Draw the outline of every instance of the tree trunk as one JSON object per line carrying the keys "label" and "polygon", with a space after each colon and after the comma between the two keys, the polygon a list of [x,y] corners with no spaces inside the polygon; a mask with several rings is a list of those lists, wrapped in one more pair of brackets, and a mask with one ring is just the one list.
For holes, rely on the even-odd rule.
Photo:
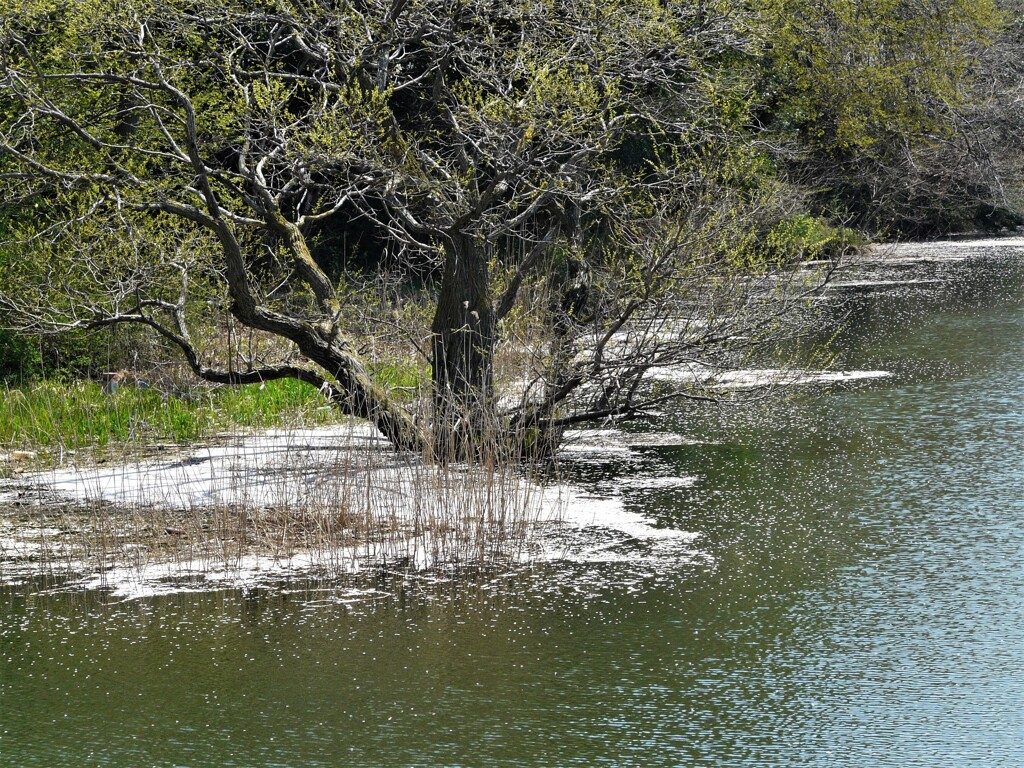
{"label": "tree trunk", "polygon": [[349,414],[368,420],[388,439],[395,449],[423,453],[424,446],[423,433],[409,414],[394,404],[388,395],[372,379],[361,363],[352,355],[336,351],[333,371],[337,381],[347,393],[341,406]]}
{"label": "tree trunk", "polygon": [[232,312],[244,325],[277,334],[294,342],[304,356],[332,374],[338,386],[325,393],[346,414],[368,420],[387,438],[396,449],[422,453],[426,447],[424,434],[410,414],[396,404],[385,390],[374,382],[359,357],[352,353],[348,344],[336,337],[335,328],[322,329],[312,324],[277,315],[252,302],[246,303],[235,301],[232,306]]}
{"label": "tree trunk", "polygon": [[493,358],[496,336],[495,320],[491,302],[487,258],[481,243],[466,235],[455,235],[446,243],[444,269],[440,293],[432,326],[432,339],[435,428],[434,446],[440,460],[466,458],[480,448],[487,437],[493,435],[497,426],[487,419],[493,405]]}

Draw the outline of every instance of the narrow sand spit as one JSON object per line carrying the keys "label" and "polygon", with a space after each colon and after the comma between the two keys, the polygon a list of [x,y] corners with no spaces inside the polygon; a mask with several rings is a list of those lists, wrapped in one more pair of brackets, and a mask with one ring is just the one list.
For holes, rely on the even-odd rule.
{"label": "narrow sand spit", "polygon": [[[0,519],[0,579],[10,581],[42,574],[73,575],[75,588],[106,588],[124,596],[252,584],[287,579],[397,569],[419,572],[457,565],[501,566],[566,559],[584,562],[637,557],[636,546],[644,544],[644,557],[662,557],[691,548],[694,534],[655,527],[628,503],[630,496],[650,488],[688,486],[693,478],[638,475],[614,487],[583,488],[553,481],[540,484],[515,471],[488,471],[478,467],[435,468],[407,455],[396,454],[369,427],[356,425],[272,432],[236,438],[160,460],[146,459],[113,466],[62,467],[23,475],[0,485],[0,504],[8,510]],[[647,438],[607,429],[571,434],[567,457],[586,455],[599,462],[618,463]],[[659,435],[661,442],[683,438]]]}

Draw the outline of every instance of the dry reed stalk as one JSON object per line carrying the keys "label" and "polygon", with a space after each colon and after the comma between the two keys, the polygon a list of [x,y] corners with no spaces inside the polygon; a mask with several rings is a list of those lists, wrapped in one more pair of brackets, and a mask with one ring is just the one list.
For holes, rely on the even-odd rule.
{"label": "dry reed stalk", "polygon": [[[36,471],[18,481],[41,520],[20,527],[23,534],[34,528],[42,542],[37,551],[40,568],[57,575],[125,568],[140,575],[159,567],[166,573],[241,570],[250,558],[261,557],[282,564],[300,561],[332,577],[362,569],[451,569],[505,566],[526,556],[528,539],[540,516],[540,493],[518,470],[495,460],[493,451],[472,462],[427,463],[414,456],[396,454],[374,442],[366,432],[353,429],[345,436],[300,430],[244,440],[215,461],[213,448],[172,462],[126,462],[121,466],[81,467],[72,472]],[[200,485],[206,498],[190,497],[187,480],[193,462],[205,474]],[[47,487],[64,489],[59,519],[53,520],[56,497]],[[183,474],[163,476],[171,466]]]}

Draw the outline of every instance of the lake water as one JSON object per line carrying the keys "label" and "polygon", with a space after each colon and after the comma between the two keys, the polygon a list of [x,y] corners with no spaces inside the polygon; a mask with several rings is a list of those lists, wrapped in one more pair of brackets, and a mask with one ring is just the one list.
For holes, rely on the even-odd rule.
{"label": "lake water", "polygon": [[[366,591],[311,584],[118,600],[99,592],[47,592],[40,583],[0,587],[0,766],[637,766],[1020,767],[1024,758],[1024,243],[1017,242],[903,248],[885,265],[864,268],[831,294],[851,317],[838,342],[846,370],[889,370],[891,377],[816,393],[779,405],[720,412],[685,409],[632,431],[684,435],[677,445],[635,444],[626,454],[568,462],[570,479],[622,497],[625,507],[662,528],[694,532],[697,538],[613,540],[601,557],[543,564],[497,579],[440,584],[382,581]],[[693,479],[675,483],[629,483],[637,475]]]}

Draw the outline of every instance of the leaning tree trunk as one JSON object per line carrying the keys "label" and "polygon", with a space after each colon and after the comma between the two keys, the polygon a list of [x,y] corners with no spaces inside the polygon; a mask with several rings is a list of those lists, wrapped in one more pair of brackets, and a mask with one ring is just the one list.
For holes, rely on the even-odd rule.
{"label": "leaning tree trunk", "polygon": [[493,359],[496,336],[495,320],[491,301],[487,258],[481,243],[466,235],[455,235],[446,243],[444,268],[440,293],[432,326],[433,380],[435,427],[434,447],[439,460],[466,458],[477,452],[494,432],[496,426],[487,418],[493,407]]}
{"label": "leaning tree trunk", "polygon": [[385,391],[373,381],[366,369],[358,359],[334,346],[333,354],[320,363],[329,366],[345,394],[333,398],[345,412],[373,423],[395,449],[422,453],[424,448],[423,433],[409,414],[395,405]]}
{"label": "leaning tree trunk", "polygon": [[236,316],[250,326],[272,331],[291,340],[306,357],[333,375],[338,387],[327,387],[324,392],[332,402],[348,415],[367,420],[376,427],[396,450],[422,453],[425,447],[424,434],[411,415],[395,403],[389,394],[373,380],[361,359],[351,351],[349,344],[339,338],[334,327],[321,328],[311,323],[298,322],[273,316],[257,308],[248,313],[242,312],[236,302],[233,309]]}

